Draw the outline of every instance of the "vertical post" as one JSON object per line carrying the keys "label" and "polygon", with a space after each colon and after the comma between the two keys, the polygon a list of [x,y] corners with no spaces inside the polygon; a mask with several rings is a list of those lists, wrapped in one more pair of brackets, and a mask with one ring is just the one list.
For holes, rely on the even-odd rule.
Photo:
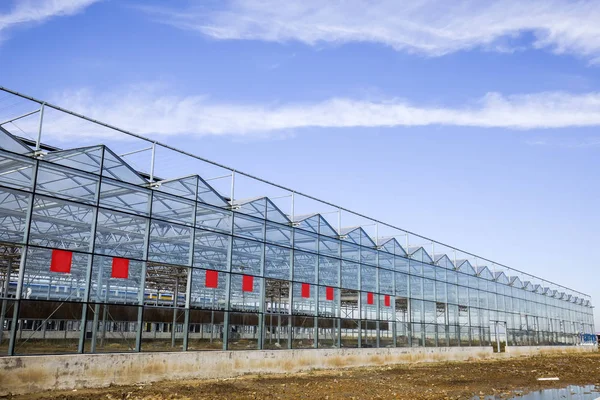
{"label": "vertical post", "polygon": [[41,105],[40,110],[40,115],[39,122],[38,133],[36,141],[36,146],[35,150],[36,152],[40,150],[41,148],[41,141],[42,131],[44,112],[45,107],[45,103],[44,101]]}
{"label": "vertical post", "polygon": [[156,145],[156,142],[153,142],[152,145],[151,158],[150,175],[149,180],[151,184],[154,180],[155,162]]}
{"label": "vertical post", "polygon": [[7,263],[7,269],[2,294],[4,298],[2,301],[2,305],[0,313],[0,343],[2,343],[3,339],[4,328],[5,316],[7,305],[8,292],[9,288],[10,278],[12,271],[12,257],[9,256]]}
{"label": "vertical post", "polygon": [[235,193],[235,170],[232,170],[231,175],[230,197],[230,202],[232,207],[234,205]]}
{"label": "vertical post", "polygon": [[[84,297],[82,303],[82,313],[80,329],[80,335],[78,345],[78,353],[84,353],[85,338],[87,329],[87,319],[92,281],[93,261],[95,256],[93,254],[95,250],[95,242],[98,220],[98,207],[99,207],[102,176],[100,175],[96,184],[96,190],[94,198],[94,202],[95,206],[92,212],[92,219],[93,223],[91,231],[89,249],[90,255],[88,257],[86,268],[86,281],[84,293]],[[102,153],[102,158],[100,162],[100,171],[102,171],[104,163],[105,150],[103,148]],[[97,287],[97,295],[100,291],[101,279],[101,273],[98,278]],[[95,352],[95,336],[92,345],[92,352]],[[94,317],[97,324],[97,316],[98,312],[97,308]],[[102,269],[100,266],[100,272]]]}
{"label": "vertical post", "polygon": [[175,288],[173,298],[173,317],[171,329],[171,347],[173,348],[175,347],[176,331],[177,314],[178,308],[177,309],[178,304],[179,286],[179,276],[177,276],[175,280]]}
{"label": "vertical post", "polygon": [[499,321],[495,321],[495,331],[497,346],[497,352],[500,353],[500,347],[499,330]]}
{"label": "vertical post", "polygon": [[266,248],[265,241],[266,243],[266,218],[268,214],[268,205],[265,200],[265,220],[262,224],[261,258],[260,261],[260,279],[262,283],[260,288],[260,292],[259,299],[260,297],[258,320],[258,336],[257,349],[261,350],[264,348],[265,328],[265,318],[266,306],[265,308],[266,297],[267,281],[265,277],[265,270]]}
{"label": "vertical post", "polygon": [[[143,319],[143,314],[145,298],[145,291],[147,270],[148,262],[147,263],[149,249],[150,233],[151,226],[150,224],[150,220],[152,213],[153,192],[151,190],[148,197],[147,214],[144,241],[143,260],[140,281],[138,304],[139,305],[138,312],[136,339],[136,352],[140,352],[141,349],[144,326]],[[157,294],[157,302],[158,300],[158,292]]]}
{"label": "vertical post", "polygon": [[[185,293],[185,302],[183,330],[183,345],[182,350],[187,352],[190,328],[189,325],[192,290],[192,280],[193,276],[192,269],[194,265],[195,241],[196,233],[197,211],[197,204],[194,200],[194,207],[192,213],[192,232],[190,238],[190,248],[188,258],[188,265],[190,266],[187,270],[187,277]],[[195,197],[197,201],[199,186],[198,179],[196,179],[195,190]],[[211,344],[212,342],[212,332],[215,326],[211,326]],[[214,317],[214,311],[212,313]],[[213,304],[214,306],[214,299]]]}
{"label": "vertical post", "polygon": [[[318,325],[319,305],[319,291],[317,285],[313,285],[315,302],[315,315],[313,321],[314,330],[313,339],[314,337],[313,346],[314,348],[318,348],[319,333],[318,329],[319,323]],[[320,263],[319,256],[316,256],[315,269],[315,280],[318,284],[319,274],[319,267]]]}
{"label": "vertical post", "polygon": [[292,191],[291,194],[291,214],[290,219],[292,223],[292,228],[293,226],[295,215],[295,208],[294,210],[295,204],[295,192]]}
{"label": "vertical post", "polygon": [[[295,259],[295,228],[293,227],[295,218],[294,213],[294,192],[292,192],[292,215],[291,222],[292,220],[291,239],[290,262],[290,269],[288,277],[289,278],[288,287],[288,307],[287,311],[288,317],[288,333],[287,348],[292,350],[293,344],[294,327],[293,320],[293,283],[294,277]],[[319,241],[317,241],[317,255],[319,247]]]}
{"label": "vertical post", "polygon": [[[15,296],[15,304],[13,308],[13,316],[11,326],[12,330],[11,331],[8,351],[8,355],[14,355],[18,331],[19,329],[18,318],[21,301],[24,277],[28,247],[25,244],[21,249],[21,257],[20,261],[17,288]],[[29,198],[30,200],[28,205],[25,223],[25,234],[23,239],[23,243],[28,243],[31,227],[31,222],[33,210],[35,188],[37,183],[37,179],[39,163],[36,161],[33,168],[31,190],[32,194]]]}
{"label": "vertical post", "polygon": [[[380,271],[379,260],[378,237],[378,229],[379,225],[377,222],[375,225],[376,234],[375,235],[375,246],[376,268],[376,289],[377,293],[376,310],[376,347],[379,348],[381,343],[381,330],[380,332],[381,325],[380,323],[382,310],[381,309],[381,303],[382,299],[381,294],[382,292],[380,286]],[[388,333],[389,331],[389,322],[388,324]],[[385,300],[385,295],[383,297]]]}

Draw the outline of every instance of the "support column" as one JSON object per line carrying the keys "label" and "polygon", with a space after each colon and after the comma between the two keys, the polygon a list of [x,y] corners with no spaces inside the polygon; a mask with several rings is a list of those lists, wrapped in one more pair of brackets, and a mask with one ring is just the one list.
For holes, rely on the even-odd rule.
{"label": "support column", "polygon": [[7,262],[7,269],[4,282],[2,294],[4,298],[2,301],[2,305],[0,313],[0,343],[2,343],[4,334],[4,330],[5,316],[7,305],[8,299],[7,301],[11,272],[12,274],[12,257],[9,255]]}
{"label": "support column", "polygon": [[[20,324],[18,324],[18,317],[21,303],[24,275],[28,248],[25,244],[21,249],[21,257],[20,261],[17,288],[15,296],[15,304],[13,310],[13,314],[11,326],[12,328],[9,342],[8,355],[14,355],[16,342],[17,338],[17,334],[20,328]],[[25,226],[25,231],[23,243],[27,244],[29,242],[29,238],[31,227],[31,222],[36,184],[37,184],[37,179],[39,164],[40,163],[36,160],[34,164],[32,174],[31,194],[29,201],[26,217]],[[39,135],[41,136],[41,128],[42,120],[40,120],[40,131]]]}

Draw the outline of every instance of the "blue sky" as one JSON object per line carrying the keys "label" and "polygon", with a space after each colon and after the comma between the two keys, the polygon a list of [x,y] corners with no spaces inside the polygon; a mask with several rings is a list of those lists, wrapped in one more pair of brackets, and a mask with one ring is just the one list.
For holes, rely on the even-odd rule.
{"label": "blue sky", "polygon": [[[598,245],[600,140],[600,2],[537,1],[492,3],[416,1],[408,5],[392,0],[305,1],[285,4],[274,0],[173,1],[109,0],[9,0],[0,2],[0,85],[35,96],[179,147],[242,170],[584,292],[599,298],[596,250]],[[76,142],[97,142],[104,139],[95,131],[73,129],[73,125],[57,123],[45,131],[45,140],[66,147]]]}

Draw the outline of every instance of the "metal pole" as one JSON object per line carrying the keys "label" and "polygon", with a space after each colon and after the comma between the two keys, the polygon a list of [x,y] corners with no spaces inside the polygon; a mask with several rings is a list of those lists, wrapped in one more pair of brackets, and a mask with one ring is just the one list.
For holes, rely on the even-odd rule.
{"label": "metal pole", "polygon": [[40,112],[39,124],[37,140],[36,141],[36,149],[35,147],[36,152],[40,151],[41,145],[42,128],[43,122],[45,104],[46,104],[44,101],[41,105]]}
{"label": "metal pole", "polygon": [[231,205],[233,206],[234,202],[235,188],[235,175],[236,171],[234,170],[232,170],[231,179],[230,198]]}
{"label": "metal pole", "polygon": [[295,200],[294,193],[292,190],[291,197],[291,219],[290,217],[292,224],[294,221],[295,216],[294,213],[295,213],[294,206]]}
{"label": "metal pole", "polygon": [[499,329],[499,323],[497,320],[495,323],[495,331],[497,346],[497,352],[500,353],[500,346]]}
{"label": "metal pole", "polygon": [[175,286],[173,304],[174,309],[173,310],[173,320],[171,330],[171,347],[175,347],[175,335],[177,315],[178,296],[179,292],[178,293],[179,287],[179,278],[178,276],[176,277]]}
{"label": "metal pole", "polygon": [[0,313],[0,343],[2,343],[3,337],[5,317],[6,310],[7,306],[8,290],[9,290],[10,276],[12,272],[12,257],[9,256],[7,263],[7,269],[5,277],[4,285],[2,294],[4,298],[2,301],[2,307]]}
{"label": "metal pole", "polygon": [[153,142],[152,144],[151,161],[150,172],[149,181],[152,183],[154,180],[155,160],[156,146],[156,142]]}

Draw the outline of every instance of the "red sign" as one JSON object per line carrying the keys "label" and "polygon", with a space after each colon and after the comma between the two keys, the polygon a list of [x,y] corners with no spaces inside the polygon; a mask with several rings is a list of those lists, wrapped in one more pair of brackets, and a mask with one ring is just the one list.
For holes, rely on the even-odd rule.
{"label": "red sign", "polygon": [[243,277],[242,286],[242,290],[245,292],[252,292],[253,290],[253,276],[244,275]]}
{"label": "red sign", "polygon": [[388,307],[389,307],[391,303],[390,301],[390,297],[389,295],[385,295],[384,302],[385,306]]}
{"label": "red sign", "polygon": [[205,282],[205,286],[208,288],[218,288],[218,271],[212,270],[206,270]]}
{"label": "red sign", "polygon": [[367,304],[371,304],[370,305],[374,304],[374,297],[373,293],[369,292],[367,294]]}
{"label": "red sign", "polygon": [[306,283],[302,283],[301,294],[302,297],[305,298],[310,298],[310,284]]}
{"label": "red sign", "polygon": [[114,278],[128,279],[129,265],[129,260],[124,258],[113,257],[112,262],[112,266],[111,277]]}
{"label": "red sign", "polygon": [[332,287],[326,287],[326,300],[331,301],[335,300],[334,299],[334,288]]}
{"label": "red sign", "polygon": [[54,272],[63,273],[70,273],[71,269],[73,253],[71,251],[54,249],[52,251],[51,260],[50,271]]}

